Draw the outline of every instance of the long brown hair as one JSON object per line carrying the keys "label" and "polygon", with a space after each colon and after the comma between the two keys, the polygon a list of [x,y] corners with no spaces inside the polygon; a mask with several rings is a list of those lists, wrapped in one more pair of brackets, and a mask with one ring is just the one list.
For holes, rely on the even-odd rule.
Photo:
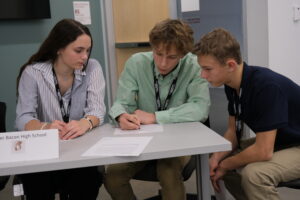
{"label": "long brown hair", "polygon": [[[39,62],[44,62],[49,61],[53,63],[57,58],[57,54],[58,50],[64,48],[69,44],[77,39],[79,35],[85,34],[89,35],[91,39],[91,48],[92,50],[93,43],[91,34],[88,28],[79,22],[72,19],[63,19],[56,24],[50,32],[47,37],[41,45],[38,51],[30,57],[28,61],[21,67],[17,79],[17,92],[18,90],[19,82],[22,74],[26,67],[31,64]],[[84,71],[86,67],[88,62],[87,62],[83,69]],[[91,49],[90,52],[91,54]]]}

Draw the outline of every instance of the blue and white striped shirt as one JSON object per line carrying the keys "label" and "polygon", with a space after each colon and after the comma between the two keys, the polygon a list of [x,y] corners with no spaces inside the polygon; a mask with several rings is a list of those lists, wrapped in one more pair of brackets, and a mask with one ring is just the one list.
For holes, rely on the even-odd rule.
{"label": "blue and white striped shirt", "polygon": [[[17,130],[24,130],[26,124],[30,121],[36,119],[41,121],[50,123],[55,120],[63,120],[54,82],[51,62],[45,62],[43,63],[37,63],[26,67],[22,74],[19,84],[18,90],[19,94],[16,112],[16,126]],[[68,105],[69,100],[71,99],[70,120],[78,120],[85,116],[90,115],[97,117],[100,121],[100,123],[103,123],[105,112],[106,114],[106,109],[104,101],[105,91],[105,82],[101,66],[97,60],[93,59],[89,59],[88,65],[85,71],[75,70],[75,75],[72,93],[70,88],[63,96],[64,105]]]}

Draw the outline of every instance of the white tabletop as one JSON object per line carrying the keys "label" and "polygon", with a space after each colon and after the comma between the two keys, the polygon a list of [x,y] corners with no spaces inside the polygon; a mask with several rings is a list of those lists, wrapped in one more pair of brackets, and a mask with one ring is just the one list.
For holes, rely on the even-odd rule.
{"label": "white tabletop", "polygon": [[143,152],[139,157],[83,157],[80,155],[93,145],[103,137],[109,136],[120,137],[131,137],[129,136],[113,136],[114,129],[110,124],[106,124],[93,130],[83,136],[70,141],[62,141],[60,144],[60,157],[57,159],[34,161],[3,163],[0,164],[0,175],[6,175],[45,171],[82,167],[93,166],[135,161],[156,159],[170,157],[189,155],[202,154],[228,150],[231,148],[231,144],[213,131],[200,123],[196,122],[188,123],[169,124],[163,125],[165,131],[158,133],[141,134],[144,136],[153,136],[153,138]]}
{"label": "white tabletop", "polygon": [[[81,155],[88,149],[102,138],[105,137],[132,137],[129,135],[119,136],[113,135],[115,129],[110,124],[106,124],[93,130],[81,137],[68,141],[60,141],[60,157],[56,159],[20,162],[0,163],[0,175],[7,175],[56,170],[92,166],[106,165],[110,164],[128,162],[147,160],[181,156],[190,155],[200,155],[198,165],[196,169],[199,181],[197,180],[198,199],[210,199],[207,183],[209,181],[208,158],[208,154],[213,152],[226,151],[231,149],[231,143],[201,123],[197,122],[193,122],[189,123],[185,123],[169,124],[163,125],[163,132],[155,133],[141,134],[141,136],[153,136],[153,138],[139,157],[118,157],[114,156],[104,157],[97,156],[93,157],[82,157]],[[201,160],[201,167],[200,164],[200,158]]]}

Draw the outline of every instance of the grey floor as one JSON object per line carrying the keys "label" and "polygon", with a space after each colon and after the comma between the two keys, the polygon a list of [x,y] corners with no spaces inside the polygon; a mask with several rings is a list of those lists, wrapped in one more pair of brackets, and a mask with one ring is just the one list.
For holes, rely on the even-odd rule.
{"label": "grey floor", "polygon": [[[160,187],[157,183],[140,181],[132,181],[133,188],[136,195],[139,200],[145,199],[153,196],[156,195]],[[300,198],[300,190],[291,189],[287,188],[278,188],[280,195],[282,200],[299,200]],[[10,180],[5,189],[0,192],[0,200],[20,200],[19,196],[14,198],[11,184],[11,180]],[[195,181],[196,177],[194,173],[189,180],[185,182],[186,190],[188,193],[192,193],[195,194],[196,192],[196,188]],[[108,194],[103,186],[99,189],[99,194],[97,200],[111,200],[111,198]],[[226,200],[235,200],[228,194],[226,194]],[[60,198],[56,198],[57,200]]]}
{"label": "grey floor", "polygon": [[[223,88],[211,88],[211,100],[212,104],[211,108],[210,117],[211,128],[222,136],[226,128],[227,122],[227,108],[226,110],[227,105],[225,96]],[[145,199],[157,194],[159,187],[158,183],[139,181],[132,181],[133,188],[136,195],[138,199]],[[300,200],[300,190],[291,189],[287,188],[278,188],[280,195],[282,200]],[[11,183],[11,177],[9,182],[4,190],[0,191],[0,200],[20,200],[20,197],[13,197],[13,193]],[[185,182],[186,190],[189,193],[196,193],[196,177],[194,173],[189,180]],[[105,200],[112,200],[108,194],[103,186],[102,186],[99,191],[98,199]],[[226,193],[226,200],[233,200],[230,194]],[[211,189],[212,193],[214,193]]]}

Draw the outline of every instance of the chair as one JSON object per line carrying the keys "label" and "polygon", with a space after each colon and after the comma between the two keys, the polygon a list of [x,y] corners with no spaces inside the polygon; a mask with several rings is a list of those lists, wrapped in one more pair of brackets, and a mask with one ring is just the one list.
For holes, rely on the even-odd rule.
{"label": "chair", "polygon": [[[0,102],[0,133],[2,132],[6,132],[6,123],[5,119],[6,115],[6,104],[2,102]],[[10,176],[0,176],[0,191],[5,188],[5,186],[8,181]]]}
{"label": "chair", "polygon": [[[21,200],[26,200],[26,194],[24,190],[23,185],[22,186],[23,182],[21,176],[15,175],[13,181],[13,187],[20,187],[19,190],[22,191],[18,194],[17,195],[15,194],[16,196],[20,196]],[[66,194],[60,193],[58,190],[57,193],[59,193],[59,199],[62,200],[67,200],[68,198]]]}
{"label": "chair", "polygon": [[6,104],[2,102],[0,102],[0,132],[6,132],[6,119],[5,121],[6,113]]}
{"label": "chair", "polygon": [[[156,168],[156,163],[154,160],[153,162],[149,162],[144,168],[143,170],[136,174],[133,178],[134,179],[138,180],[147,181],[158,182]],[[190,160],[184,168],[182,172],[182,176],[184,181],[188,180],[196,167],[196,156],[192,156]],[[187,200],[193,200],[197,199],[197,196],[193,194],[187,194]],[[157,200],[161,199],[160,191],[159,190],[159,195],[146,199],[147,200]],[[202,124],[204,124],[209,127],[210,127],[210,123],[209,118]]]}
{"label": "chair", "polygon": [[299,179],[292,180],[292,181],[278,183],[280,184],[276,187],[286,187],[294,189],[300,189],[300,177]]}
{"label": "chair", "polygon": [[[15,175],[13,181],[13,183],[12,183],[15,188],[15,186],[18,187],[22,187],[18,189],[22,192],[16,196],[20,196],[21,200],[25,200],[26,198],[26,194],[23,187],[22,182],[23,184],[22,178],[21,176]],[[59,188],[56,192],[58,195],[60,200],[68,200],[69,198],[67,194],[62,191],[60,191]],[[97,169],[99,173],[104,174],[105,170],[104,166],[98,166]]]}
{"label": "chair", "polygon": [[[59,190],[55,192],[58,194],[60,200],[68,200],[69,198],[67,194]],[[13,183],[14,187],[16,185],[19,185],[23,183],[21,176],[16,176],[18,175],[14,176]],[[98,166],[97,169],[99,173],[104,174],[105,169],[104,166]],[[25,193],[23,194],[17,195],[20,196],[21,200],[25,200],[26,199],[26,195]],[[22,187],[21,190],[22,191],[24,192],[22,184],[20,187]]]}

